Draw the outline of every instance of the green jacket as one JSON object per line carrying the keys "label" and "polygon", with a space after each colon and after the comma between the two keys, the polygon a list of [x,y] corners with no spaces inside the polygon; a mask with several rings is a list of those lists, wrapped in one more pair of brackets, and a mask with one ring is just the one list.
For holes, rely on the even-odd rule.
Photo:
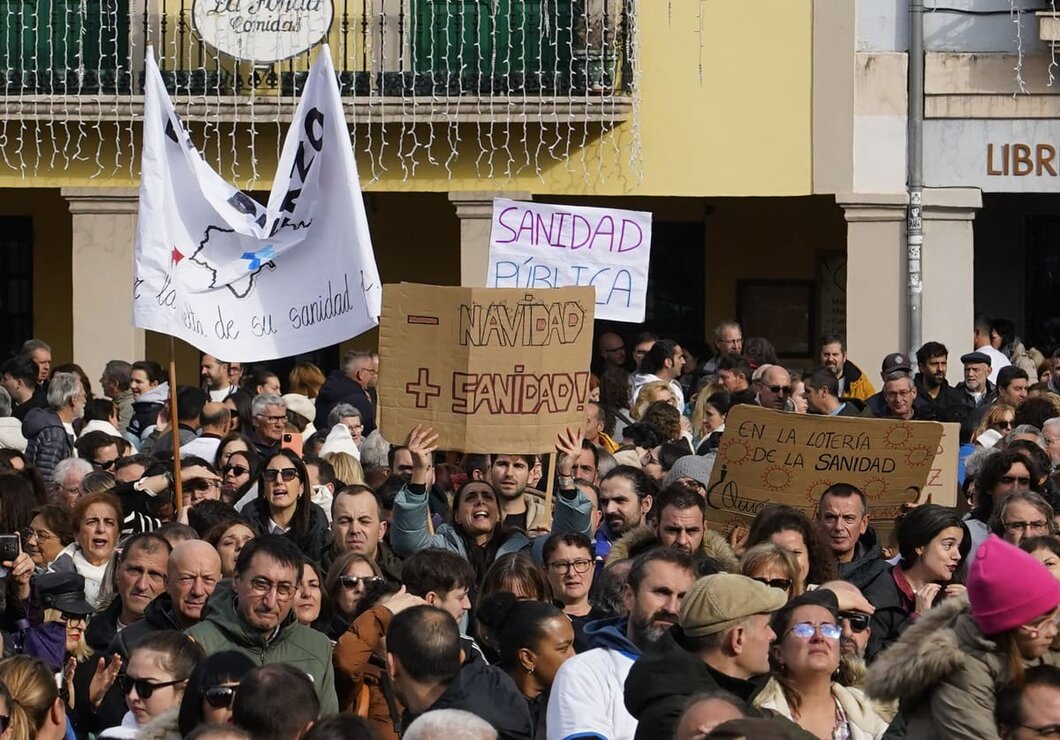
{"label": "green jacket", "polygon": [[324,634],[298,623],[293,607],[281,625],[277,634],[270,639],[265,639],[260,633],[250,630],[237,611],[231,581],[226,580],[219,583],[207,604],[203,620],[186,631],[204,650],[208,655],[225,650],[236,650],[247,655],[260,665],[275,663],[288,663],[307,673],[313,680],[320,703],[321,716],[339,712],[334,683],[334,676],[331,656],[332,648],[331,642]]}

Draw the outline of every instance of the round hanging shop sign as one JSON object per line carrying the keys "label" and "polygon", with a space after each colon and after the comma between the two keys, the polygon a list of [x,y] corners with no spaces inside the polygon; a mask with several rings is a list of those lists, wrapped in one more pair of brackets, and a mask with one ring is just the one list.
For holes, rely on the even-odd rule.
{"label": "round hanging shop sign", "polygon": [[203,41],[223,53],[242,61],[270,63],[290,58],[306,51],[325,38],[332,23],[334,11],[332,0],[194,0],[192,9],[195,28]]}

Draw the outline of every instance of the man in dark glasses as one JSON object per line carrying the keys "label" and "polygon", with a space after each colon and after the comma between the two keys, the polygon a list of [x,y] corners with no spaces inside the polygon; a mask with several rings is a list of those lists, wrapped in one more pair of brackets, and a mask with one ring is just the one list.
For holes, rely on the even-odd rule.
{"label": "man in dark glasses", "polygon": [[832,591],[836,596],[841,606],[837,620],[842,630],[840,645],[842,659],[857,659],[863,661],[871,632],[870,621],[872,616],[866,609],[867,602],[859,589],[848,581],[832,581],[822,585],[821,589]]}
{"label": "man in dark glasses", "polygon": [[771,365],[765,369],[759,380],[754,383],[757,393],[756,401],[761,407],[783,411],[787,409],[791,396],[792,386],[789,372],[783,367],[779,365]]}
{"label": "man in dark glasses", "polygon": [[91,431],[79,438],[75,445],[79,457],[88,461],[92,464],[94,470],[113,472],[112,468],[116,460],[120,457],[124,442],[118,438],[101,431]]}

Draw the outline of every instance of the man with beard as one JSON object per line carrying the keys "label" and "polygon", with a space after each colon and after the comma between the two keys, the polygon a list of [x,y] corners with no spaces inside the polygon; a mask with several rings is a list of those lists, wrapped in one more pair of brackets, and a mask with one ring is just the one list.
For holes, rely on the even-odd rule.
{"label": "man with beard", "polygon": [[597,532],[595,542],[595,556],[598,561],[606,560],[613,544],[629,531],[640,526],[652,506],[654,497],[657,493],[657,483],[639,468],[623,465],[615,468],[601,480],[599,490],[599,508],[604,522]]}
{"label": "man with beard", "polygon": [[[548,737],[564,738],[577,737],[632,738],[638,723],[627,711],[623,696],[623,685],[634,662],[648,646],[652,645],[677,621],[683,598],[696,580],[691,558],[686,552],[670,548],[659,548],[641,555],[633,563],[622,595],[629,616],[590,622],[584,630],[591,649],[565,661],[553,681],[547,712]],[[782,603],[784,599],[783,592],[775,591]]]}
{"label": "man with beard", "polygon": [[499,495],[502,509],[503,523],[504,527],[514,527],[528,533],[543,527],[546,532],[548,515],[543,506],[534,496],[526,493],[531,470],[534,466],[535,459],[533,455],[513,454],[494,454],[492,458],[489,481]]}
{"label": "man with beard", "polygon": [[837,397],[853,398],[863,401],[874,395],[875,391],[871,383],[861,369],[847,359],[847,350],[844,336],[837,334],[827,333],[821,339],[820,361],[822,366],[832,372],[837,380]]}
{"label": "man with beard", "polygon": [[931,341],[924,344],[916,353],[919,372],[914,380],[917,390],[917,396],[924,402],[925,406],[940,409],[963,406],[965,402],[962,392],[948,385],[946,377],[948,366],[948,350],[942,343]]}

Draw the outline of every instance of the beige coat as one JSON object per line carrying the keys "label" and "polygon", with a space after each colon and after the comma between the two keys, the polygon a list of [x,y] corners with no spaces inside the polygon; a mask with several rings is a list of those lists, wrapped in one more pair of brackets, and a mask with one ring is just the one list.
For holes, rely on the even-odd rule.
{"label": "beige coat", "polygon": [[[845,713],[851,726],[853,740],[881,740],[888,727],[888,723],[876,713],[870,700],[857,688],[849,688],[833,682],[831,686],[833,695]],[[771,678],[753,700],[753,706],[759,709],[768,709],[794,722],[798,723],[779,683]]]}
{"label": "beige coat", "polygon": [[[608,556],[609,562],[634,557],[659,544],[658,537],[654,529],[647,526],[633,528],[613,545]],[[706,528],[700,551],[700,555],[712,558],[721,564],[729,572],[738,572],[738,560],[731,547],[723,536],[718,532]]]}

